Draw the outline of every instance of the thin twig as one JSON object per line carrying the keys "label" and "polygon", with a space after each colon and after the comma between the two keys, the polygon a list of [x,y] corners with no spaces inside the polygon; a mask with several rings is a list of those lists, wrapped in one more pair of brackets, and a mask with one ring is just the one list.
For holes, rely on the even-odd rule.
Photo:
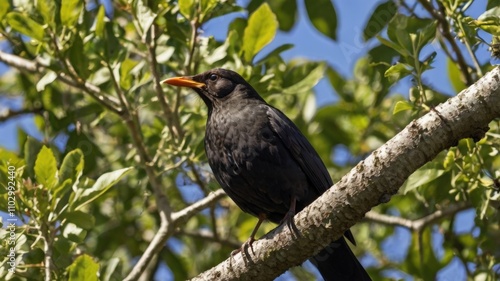
{"label": "thin twig", "polygon": [[215,242],[227,247],[234,248],[238,248],[242,245],[241,244],[240,242],[229,238],[227,239],[222,239],[216,236],[208,230],[192,231],[187,230],[183,229],[178,229],[178,234],[180,235],[184,235],[195,238],[202,239],[206,240],[210,242]]}
{"label": "thin twig", "polygon": [[[80,83],[74,80],[65,73],[57,73],[57,79],[70,86],[74,87],[83,91],[88,94],[97,101],[105,107],[111,111],[119,115],[122,113],[122,109],[121,109],[117,100],[109,95],[102,92],[99,87],[88,82]],[[31,61],[18,56],[7,53],[0,51],[0,60],[8,65],[20,70],[25,71],[31,72],[42,73],[48,70],[48,66],[44,65],[38,61]]]}
{"label": "thin twig", "polygon": [[26,114],[39,114],[44,111],[43,107],[37,107],[33,108],[26,108],[19,110],[13,110],[9,109],[5,112],[0,115],[0,122],[3,122],[15,117]]}
{"label": "thin twig", "polygon": [[178,140],[182,139],[184,134],[179,121],[176,117],[171,108],[165,97],[163,90],[160,83],[161,79],[157,69],[158,65],[156,57],[156,25],[153,25],[150,31],[149,42],[147,42],[147,46],[149,54],[150,66],[153,79],[153,85],[159,102],[162,109],[167,126],[174,137],[173,139]]}
{"label": "thin twig", "polygon": [[453,215],[460,211],[470,208],[470,205],[466,203],[459,203],[442,210],[438,210],[433,213],[422,218],[416,220],[412,220],[394,216],[377,213],[373,211],[366,213],[365,219],[369,221],[392,226],[401,226],[413,231],[421,231],[425,227],[439,220]]}
{"label": "thin twig", "polygon": [[184,224],[187,220],[204,209],[213,204],[226,195],[222,188],[216,191],[209,194],[202,199],[183,209],[172,214],[172,219],[176,225],[180,224]]}
{"label": "thin twig", "polygon": [[450,30],[451,28],[446,18],[446,14],[444,8],[444,6],[440,5],[440,11],[435,10],[431,3],[427,0],[418,0],[425,10],[430,13],[433,18],[437,20],[441,28],[441,32],[444,38],[446,38],[453,50],[456,56],[456,61],[466,81],[467,86],[471,86],[474,82],[468,70],[468,66],[463,55],[460,50]]}

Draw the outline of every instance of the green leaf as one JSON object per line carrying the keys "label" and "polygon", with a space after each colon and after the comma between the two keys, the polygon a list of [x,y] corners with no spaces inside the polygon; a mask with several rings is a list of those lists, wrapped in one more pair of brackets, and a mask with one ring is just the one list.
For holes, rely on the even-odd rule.
{"label": "green leaf", "polygon": [[36,158],[39,152],[42,147],[42,144],[32,137],[28,136],[24,145],[24,156],[26,163],[28,176],[32,178],[35,176],[34,173],[34,169]]}
{"label": "green leaf", "polygon": [[123,89],[128,90],[132,85],[133,79],[134,78],[129,75],[131,71],[138,63],[137,61],[129,59],[126,59],[121,63],[120,68],[120,85]]}
{"label": "green leaf", "polygon": [[75,26],[81,13],[83,12],[83,1],[81,0],[62,0],[61,3],[61,8],[60,13],[61,23],[66,26],[71,27]]}
{"label": "green leaf", "polygon": [[87,231],[83,229],[72,223],[67,223],[64,228],[62,234],[62,236],[73,242],[77,243],[81,243],[85,239],[87,232]]}
{"label": "green leaf", "polygon": [[437,168],[433,162],[427,164],[413,173],[405,182],[400,189],[403,194],[406,194],[411,191],[419,187],[429,183],[435,180],[444,174],[445,170]]}
{"label": "green leaf", "polygon": [[325,71],[326,65],[323,63],[307,62],[294,67],[284,76],[283,88],[282,93],[286,94],[287,93],[294,94],[312,89],[319,81],[323,76]]}
{"label": "green leaf", "polygon": [[408,110],[412,110],[414,105],[407,101],[398,101],[395,106],[393,111],[393,115],[397,114],[399,112]]}
{"label": "green leaf", "polygon": [[248,13],[250,14],[254,12],[257,8],[265,2],[269,4],[271,9],[276,16],[279,23],[279,29],[284,31],[288,31],[294,26],[297,15],[297,5],[296,0],[275,0],[271,1],[257,0],[252,0],[247,6]]}
{"label": "green leaf", "polygon": [[412,243],[409,249],[405,263],[405,269],[413,276],[419,277],[425,280],[436,280],[437,272],[441,269],[442,265],[436,257],[433,250],[432,244],[431,227],[427,227],[421,232],[413,232],[412,239]]}
{"label": "green leaf", "polygon": [[447,58],[448,77],[449,77],[451,85],[453,86],[454,90],[458,93],[467,87],[465,83],[462,78],[463,77],[461,72],[455,62],[454,62],[449,58]]}
{"label": "green leaf", "polygon": [[60,167],[59,174],[59,182],[61,183],[70,178],[72,183],[77,183],[78,179],[81,177],[84,166],[84,157],[82,151],[79,149],[75,149],[67,153],[65,156]]}
{"label": "green leaf", "polygon": [[96,16],[95,23],[95,31],[94,31],[97,37],[102,38],[103,38],[104,34],[105,20],[105,9],[103,5],[101,5]]}
{"label": "green leaf", "polygon": [[296,0],[274,0],[269,2],[270,6],[272,10],[275,14],[279,23],[279,29],[283,31],[290,31],[294,25],[297,17],[297,5]]}
{"label": "green leaf", "polygon": [[0,1],[0,21],[2,21],[4,17],[10,9],[10,1]]}
{"label": "green leaf", "polygon": [[486,17],[482,17],[480,18],[482,19],[473,21],[473,24],[478,27],[487,32],[495,36],[500,36],[500,17],[498,16],[488,16]]}
{"label": "green leaf", "polygon": [[453,150],[449,150],[447,153],[445,158],[443,162],[443,166],[447,171],[451,169],[455,163],[455,151]]}
{"label": "green leaf", "polygon": [[59,213],[61,210],[65,210],[67,207],[68,200],[72,193],[67,191],[71,191],[71,187],[73,186],[73,181],[72,183],[71,179],[66,179],[64,182],[57,184],[55,188],[52,191],[53,195],[52,196],[51,208],[55,213]]}
{"label": "green leaf", "polygon": [[401,79],[406,76],[411,74],[411,70],[410,70],[408,65],[403,63],[398,62],[387,69],[384,75],[386,77],[388,77],[391,82],[395,82]]}
{"label": "green leaf", "polygon": [[[104,273],[102,281],[106,281],[115,280],[110,277],[112,277],[120,262],[120,259],[116,257],[112,258],[107,261],[107,265]],[[169,264],[170,266],[170,263],[166,263]]]}
{"label": "green leaf", "polygon": [[143,40],[147,35],[157,16],[142,0],[135,0],[134,3],[134,12],[137,18],[139,25],[141,27],[142,35]]}
{"label": "green leaf", "polygon": [[248,24],[244,31],[243,44],[242,49],[244,53],[244,57],[246,61],[251,62],[254,57],[261,49],[272,41],[276,34],[278,25],[276,17],[267,3],[262,5],[249,17]]}
{"label": "green leaf", "polygon": [[36,85],[36,90],[40,92],[44,90],[46,86],[52,83],[57,78],[57,74],[53,71],[51,71],[49,70],[38,82]]}
{"label": "green leaf", "polygon": [[330,83],[330,84],[339,96],[341,96],[344,100],[348,101],[352,101],[352,97],[351,97],[346,94],[345,93],[344,88],[346,84],[346,82],[345,78],[340,75],[335,69],[329,66],[328,66],[326,71],[327,77]]}
{"label": "green leaf", "polygon": [[392,1],[388,1],[383,3],[382,3],[377,7],[373,13],[365,26],[363,33],[363,39],[366,41],[370,39],[379,34],[394,16],[397,12],[397,8],[396,4]]}
{"label": "green leaf", "polygon": [[499,7],[500,5],[500,0],[489,0],[487,1],[488,3],[486,7],[487,10],[497,7]]}
{"label": "green leaf", "polygon": [[186,19],[190,20],[192,19],[192,15],[195,9],[194,7],[195,3],[195,0],[179,0],[178,3],[180,12]]}
{"label": "green leaf", "polygon": [[68,49],[66,54],[73,67],[80,77],[84,79],[88,78],[91,74],[91,71],[89,71],[89,60],[88,56],[82,55],[85,51],[84,43],[79,33],[74,35],[74,39],[71,45]]}
{"label": "green leaf", "polygon": [[56,13],[56,12],[59,8],[57,4],[58,1],[50,0],[37,0],[36,3],[37,9],[42,16],[44,20],[44,22],[53,28],[55,28],[56,18],[55,19]]}
{"label": "green leaf", "polygon": [[200,7],[201,11],[200,18],[200,23],[203,23],[210,19],[210,17],[212,14],[213,10],[217,5],[219,1],[217,0],[200,0]]}
{"label": "green leaf", "polygon": [[58,181],[58,176],[57,165],[56,160],[53,153],[51,149],[45,146],[44,145],[38,154],[34,167],[35,177],[38,183],[42,184],[46,189],[52,189]]}
{"label": "green leaf", "polygon": [[37,40],[42,41],[44,37],[44,28],[40,24],[23,14],[14,11],[7,14],[6,18],[9,25],[15,30],[27,36]]}
{"label": "green leaf", "polygon": [[89,230],[93,228],[95,224],[95,219],[91,214],[81,211],[73,211],[69,212],[64,212],[60,217],[67,220],[67,222],[75,224],[78,227],[87,230]]}
{"label": "green leaf", "polygon": [[130,168],[125,168],[104,174],[99,177],[92,187],[87,189],[81,188],[77,189],[75,196],[71,204],[74,211],[93,201],[102,195],[114,185],[123,177],[127,174],[132,171],[133,167],[128,167]]}
{"label": "green leaf", "polygon": [[264,63],[268,60],[274,57],[278,56],[283,52],[292,48],[293,48],[294,45],[292,44],[283,44],[273,50],[263,58],[259,60],[259,61],[255,63],[256,65],[259,64]]}
{"label": "green leaf", "polygon": [[305,4],[308,16],[310,20],[313,25],[318,31],[336,41],[337,17],[336,12],[331,0],[305,0]]}
{"label": "green leaf", "polygon": [[75,261],[70,265],[68,269],[69,281],[99,281],[99,264],[92,259],[89,255],[83,254],[75,259]]}
{"label": "green leaf", "polygon": [[397,44],[380,36],[376,35],[377,39],[384,45],[396,51],[404,57],[408,57],[410,54],[410,52],[404,48]]}

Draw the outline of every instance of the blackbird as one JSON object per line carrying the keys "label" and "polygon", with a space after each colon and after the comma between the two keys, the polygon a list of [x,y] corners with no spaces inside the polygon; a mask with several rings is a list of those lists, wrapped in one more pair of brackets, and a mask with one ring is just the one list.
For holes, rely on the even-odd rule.
{"label": "blackbird", "polygon": [[[309,142],[290,119],[277,109],[266,103],[256,90],[237,73],[226,69],[216,68],[194,76],[168,78],[162,83],[192,88],[202,99],[208,108],[208,117],[206,125],[205,148],[208,161],[216,179],[228,195],[242,210],[260,218],[248,242],[251,246],[256,232],[262,221],[266,219],[275,223],[287,223],[289,227],[294,227],[293,216],[316,199],[333,184],[332,180],[324,164]],[[309,260],[319,269],[324,280],[371,280],[369,276],[350,249],[342,236]],[[344,235],[354,244],[354,240],[349,229]]]}

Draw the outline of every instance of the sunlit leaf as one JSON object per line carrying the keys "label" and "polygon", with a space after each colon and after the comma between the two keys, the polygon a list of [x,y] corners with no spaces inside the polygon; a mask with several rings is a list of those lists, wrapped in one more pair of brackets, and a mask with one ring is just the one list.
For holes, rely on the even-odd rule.
{"label": "sunlit leaf", "polygon": [[259,60],[256,64],[264,63],[268,60],[273,57],[278,56],[283,52],[292,48],[293,48],[293,45],[291,44],[283,44],[273,50],[263,58]]}
{"label": "sunlit leaf", "polygon": [[61,23],[66,26],[71,27],[75,26],[81,14],[84,10],[84,2],[81,0],[62,0],[61,3],[61,8],[60,13]]}
{"label": "sunlit leaf", "polygon": [[105,17],[105,9],[103,5],[100,6],[95,19],[95,32],[96,36],[100,37],[101,39],[104,35]]}
{"label": "sunlit leaf", "polygon": [[401,63],[398,62],[387,69],[384,75],[389,78],[391,82],[395,82],[401,79],[406,76],[411,74],[411,70],[410,70],[408,65]]}
{"label": "sunlit leaf", "polygon": [[[57,2],[59,1],[47,0],[39,0],[37,1],[36,2],[38,11],[42,16],[44,20],[44,22],[48,24],[53,28],[55,28],[56,19],[56,15],[59,8]],[[1,1],[3,2],[7,2],[8,4],[8,1]]]}
{"label": "sunlit leaf", "polygon": [[68,269],[68,275],[69,281],[99,281],[99,264],[92,259],[92,257],[86,254],[84,254],[77,257]]}
{"label": "sunlit leaf", "polygon": [[51,149],[45,146],[43,146],[37,156],[34,168],[35,176],[38,183],[42,184],[45,188],[49,189],[53,188],[58,181],[58,176],[57,163],[53,153]]}
{"label": "sunlit leaf", "polygon": [[178,3],[181,14],[188,19],[190,19],[192,18],[192,14],[194,11],[195,0],[179,0]]}
{"label": "sunlit leaf", "polygon": [[461,91],[466,88],[466,84],[464,82],[462,78],[463,76],[461,72],[456,63],[448,58],[447,60],[448,76],[450,80],[450,82],[457,94]]}
{"label": "sunlit leaf", "polygon": [[81,243],[85,238],[87,234],[87,231],[80,227],[72,223],[66,223],[64,227],[62,234],[62,236],[73,242],[77,243]]}
{"label": "sunlit leaf", "polygon": [[496,36],[500,36],[500,16],[487,16],[489,17],[484,17],[480,20],[473,21],[474,25],[491,34]]}
{"label": "sunlit leaf", "polygon": [[273,40],[277,31],[278,23],[274,14],[267,3],[262,5],[249,17],[247,26],[244,31],[243,44],[242,51],[243,49],[245,60],[250,62],[259,51]]}
{"label": "sunlit leaf", "polygon": [[70,202],[74,209],[77,209],[93,201],[102,195],[114,185],[122,178],[127,174],[133,170],[133,168],[124,168],[119,170],[118,170],[101,175],[93,185],[92,187],[85,189],[80,188],[76,191],[74,202]]}
{"label": "sunlit leaf", "polygon": [[407,101],[398,101],[394,107],[393,113],[394,115],[398,113],[399,112],[408,110],[412,110],[414,105]]}
{"label": "sunlit leaf", "polygon": [[322,63],[307,62],[294,67],[286,74],[284,78],[283,88],[283,93],[290,93],[292,94],[305,91],[310,89],[316,85],[323,76],[325,71],[326,65]]}
{"label": "sunlit leaf", "polygon": [[0,1],[0,21],[3,20],[4,16],[7,14],[10,9],[10,1]]}
{"label": "sunlit leaf", "polygon": [[36,85],[36,90],[40,92],[44,90],[46,86],[52,83],[57,78],[57,74],[56,73],[52,71],[48,71],[38,82]]}
{"label": "sunlit leaf", "polygon": [[144,0],[135,0],[134,3],[134,11],[141,29],[142,33],[142,37],[145,38],[147,35],[147,33],[151,27],[156,18],[157,15],[142,1]]}
{"label": "sunlit leaf", "polygon": [[429,163],[416,171],[407,179],[400,189],[403,194],[405,194],[419,187],[429,183],[435,180],[444,174],[445,170],[432,166],[436,164]]}
{"label": "sunlit leaf", "polygon": [[27,36],[37,40],[42,41],[44,37],[44,28],[40,24],[23,14],[14,11],[7,14],[6,18],[8,23],[12,28],[21,33]]}

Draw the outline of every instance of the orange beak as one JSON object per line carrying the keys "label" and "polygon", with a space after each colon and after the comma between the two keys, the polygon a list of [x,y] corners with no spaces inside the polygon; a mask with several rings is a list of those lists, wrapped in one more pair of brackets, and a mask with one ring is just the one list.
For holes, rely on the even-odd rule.
{"label": "orange beak", "polygon": [[193,80],[189,77],[172,77],[174,78],[169,78],[164,80],[160,83],[164,84],[163,83],[169,84],[175,86],[187,87],[192,88],[201,88],[205,86],[205,84]]}

